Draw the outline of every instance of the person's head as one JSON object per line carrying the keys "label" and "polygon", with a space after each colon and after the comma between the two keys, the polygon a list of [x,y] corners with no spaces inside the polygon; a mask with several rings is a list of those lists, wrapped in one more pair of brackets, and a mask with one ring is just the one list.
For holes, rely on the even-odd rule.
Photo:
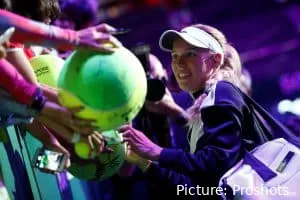
{"label": "person's head", "polygon": [[55,23],[59,25],[60,24],[65,27],[66,25],[73,26],[69,28],[71,28],[77,30],[85,28],[94,25],[97,21],[97,12],[98,6],[96,2],[97,1],[89,0],[66,0],[61,3],[61,9],[63,14],[61,18],[58,19]]}
{"label": "person's head", "polygon": [[205,88],[209,84],[213,83],[217,79],[220,69],[224,62],[225,46],[227,41],[223,33],[217,29],[207,25],[197,24],[195,25],[189,26],[183,29],[179,32],[174,30],[169,30],[163,33],[160,39],[160,47],[164,50],[172,53],[172,68],[176,79],[180,88],[188,92],[196,92]]}
{"label": "person's head", "polygon": [[3,9],[7,10],[11,10],[12,5],[11,0],[0,0],[0,8]]}
{"label": "person's head", "polygon": [[54,21],[53,24],[56,26],[66,29],[70,29],[75,30],[75,23],[73,19],[70,19],[72,18],[68,16],[64,13],[62,13],[59,18]]}
{"label": "person's head", "polygon": [[225,46],[224,57],[224,62],[222,66],[220,67],[220,71],[218,79],[226,80],[231,82],[235,84],[236,86],[240,87],[241,83],[240,82],[240,78],[242,74],[242,67],[241,60],[239,54],[235,48],[230,44],[227,43]]}
{"label": "person's head", "polygon": [[12,12],[34,20],[40,21],[48,24],[52,21],[56,19],[60,14],[60,8],[58,0],[25,0],[27,1],[21,0],[12,0]]}

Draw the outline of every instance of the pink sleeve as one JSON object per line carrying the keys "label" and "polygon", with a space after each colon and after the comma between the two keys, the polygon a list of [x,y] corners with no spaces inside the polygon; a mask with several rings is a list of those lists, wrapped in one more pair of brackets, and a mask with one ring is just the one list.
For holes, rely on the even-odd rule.
{"label": "pink sleeve", "polygon": [[8,62],[4,59],[0,59],[0,87],[6,90],[19,102],[29,105],[31,105],[33,98],[34,95],[37,89],[37,86],[33,84],[28,83],[16,69]]}
{"label": "pink sleeve", "polygon": [[16,42],[34,44],[40,45],[42,46],[53,47],[58,49],[67,50],[73,49],[76,44],[77,32],[72,30],[64,29],[42,23],[28,19],[7,11],[0,8],[0,33],[3,32],[10,27],[15,27],[15,32],[11,39],[12,42]]}

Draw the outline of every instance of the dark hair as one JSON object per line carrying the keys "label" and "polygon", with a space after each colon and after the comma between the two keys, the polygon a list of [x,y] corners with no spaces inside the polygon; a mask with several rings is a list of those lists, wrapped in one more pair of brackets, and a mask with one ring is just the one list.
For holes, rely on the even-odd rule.
{"label": "dark hair", "polygon": [[12,0],[12,11],[17,14],[39,21],[43,21],[48,18],[52,19],[50,20],[55,20],[60,14],[60,7],[58,1],[59,0]]}
{"label": "dark hair", "polygon": [[64,17],[66,17],[74,22],[76,30],[84,28],[96,22],[97,14],[94,10],[92,3],[90,1],[82,0],[65,0],[61,5],[61,9]]}

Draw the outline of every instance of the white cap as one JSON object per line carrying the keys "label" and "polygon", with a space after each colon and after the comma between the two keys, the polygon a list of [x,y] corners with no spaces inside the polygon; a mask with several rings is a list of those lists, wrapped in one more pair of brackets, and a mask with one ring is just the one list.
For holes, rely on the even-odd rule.
{"label": "white cap", "polygon": [[181,38],[191,45],[196,47],[209,49],[214,52],[217,53],[224,55],[224,52],[222,47],[220,43],[212,36],[208,33],[198,28],[193,26],[190,26],[183,29],[179,32],[175,30],[168,30],[163,33],[160,38],[159,43],[160,48],[165,51],[171,52],[173,47],[173,43],[175,38],[179,37]]}

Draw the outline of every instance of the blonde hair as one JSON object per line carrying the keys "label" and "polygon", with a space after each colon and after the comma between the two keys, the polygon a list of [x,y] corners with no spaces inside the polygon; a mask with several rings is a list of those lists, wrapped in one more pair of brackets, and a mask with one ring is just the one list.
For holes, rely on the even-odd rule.
{"label": "blonde hair", "polygon": [[[238,52],[231,44],[227,43],[227,40],[225,36],[222,32],[215,28],[207,25],[199,24],[193,25],[193,26],[202,30],[205,31],[214,37],[220,44],[224,51],[224,60],[222,64],[217,72],[216,76],[211,79],[207,84],[213,84],[220,80],[225,80],[230,82],[234,84],[239,87],[240,85],[240,77],[242,73],[242,66],[240,57]],[[200,107],[206,95],[204,94],[195,100],[194,104],[187,110],[189,117],[188,125],[191,129],[191,124],[201,121]]]}
{"label": "blonde hair", "polygon": [[242,67],[241,60],[239,54],[235,48],[230,44],[226,44],[224,54],[224,62],[222,66],[220,67],[219,74],[220,77],[217,79],[226,80],[234,84],[239,87],[240,87],[240,79],[242,72]]}
{"label": "blonde hair", "polygon": [[225,60],[226,52],[225,54],[226,48],[227,40],[224,34],[219,30],[218,29],[208,25],[200,24],[191,25],[206,32],[216,39],[217,41],[221,46],[223,50],[224,54],[224,58],[222,58],[221,64],[217,70],[216,71],[217,73],[212,76],[207,82],[206,85],[211,85],[218,81],[218,80],[222,79],[223,75],[224,73],[225,75],[225,71],[221,70],[220,70],[224,64]]}

